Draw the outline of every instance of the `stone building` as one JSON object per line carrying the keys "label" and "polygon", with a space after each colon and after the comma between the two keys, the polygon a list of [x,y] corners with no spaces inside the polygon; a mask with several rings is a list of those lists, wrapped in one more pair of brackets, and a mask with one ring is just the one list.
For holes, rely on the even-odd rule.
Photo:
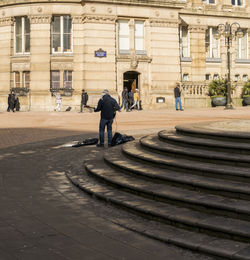
{"label": "stone building", "polygon": [[20,97],[22,110],[52,111],[55,106],[55,92],[60,91],[63,98],[63,107],[71,106],[75,110],[79,110],[81,90],[85,89],[89,95],[89,105],[95,106],[103,89],[109,89],[113,97],[119,98],[124,87],[139,89],[143,106],[149,108],[174,107],[173,89],[177,81],[182,82],[185,107],[200,107],[209,106],[209,98],[206,94],[207,83],[213,78],[224,77],[227,73],[227,59],[225,41],[223,36],[218,41],[214,37],[214,32],[218,24],[238,22],[243,31],[243,38],[232,40],[231,55],[231,70],[232,80],[236,83],[235,99],[239,98],[240,86],[250,75],[250,54],[249,50],[250,40],[250,0],[176,0],[172,1],[154,0],[106,0],[102,1],[94,0],[85,1],[75,0],[0,0],[0,111],[6,110],[8,93],[13,89]]}

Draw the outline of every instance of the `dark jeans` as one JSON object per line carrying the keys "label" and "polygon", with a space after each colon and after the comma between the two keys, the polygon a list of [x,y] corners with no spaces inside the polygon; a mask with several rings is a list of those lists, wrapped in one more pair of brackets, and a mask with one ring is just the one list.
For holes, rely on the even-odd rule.
{"label": "dark jeans", "polygon": [[121,104],[120,108],[121,110],[124,106],[127,112],[129,108],[129,104],[128,100],[123,99],[122,102],[122,106]]}
{"label": "dark jeans", "polygon": [[83,112],[83,107],[87,106],[85,105],[87,104],[81,103],[80,110],[80,112]]}
{"label": "dark jeans", "polygon": [[104,134],[106,125],[107,125],[108,137],[108,144],[111,145],[112,137],[112,127],[113,119],[109,120],[103,119],[100,120],[99,129],[99,134],[100,144],[104,144]]}

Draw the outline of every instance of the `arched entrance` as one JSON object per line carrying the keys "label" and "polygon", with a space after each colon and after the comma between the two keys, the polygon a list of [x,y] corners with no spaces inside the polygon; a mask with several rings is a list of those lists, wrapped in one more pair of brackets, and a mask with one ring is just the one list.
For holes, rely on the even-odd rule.
{"label": "arched entrance", "polygon": [[128,71],[123,74],[123,90],[126,87],[130,93],[131,89],[134,93],[135,91],[135,89],[139,89],[139,76],[140,74],[138,72],[134,71]]}

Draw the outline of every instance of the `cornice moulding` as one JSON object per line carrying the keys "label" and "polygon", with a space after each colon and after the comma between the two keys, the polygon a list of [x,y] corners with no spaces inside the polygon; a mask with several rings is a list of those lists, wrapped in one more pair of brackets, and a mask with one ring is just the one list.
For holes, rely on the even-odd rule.
{"label": "cornice moulding", "polygon": [[6,26],[13,25],[14,21],[14,17],[3,17],[5,18],[0,18],[0,26]]}

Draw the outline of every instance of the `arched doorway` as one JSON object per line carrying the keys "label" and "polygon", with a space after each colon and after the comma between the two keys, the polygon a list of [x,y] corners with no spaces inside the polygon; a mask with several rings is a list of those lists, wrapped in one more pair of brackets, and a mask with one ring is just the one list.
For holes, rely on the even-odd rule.
{"label": "arched doorway", "polygon": [[127,88],[130,93],[131,89],[134,93],[135,91],[135,89],[139,89],[139,73],[135,71],[128,71],[123,74],[123,89],[126,88]]}

